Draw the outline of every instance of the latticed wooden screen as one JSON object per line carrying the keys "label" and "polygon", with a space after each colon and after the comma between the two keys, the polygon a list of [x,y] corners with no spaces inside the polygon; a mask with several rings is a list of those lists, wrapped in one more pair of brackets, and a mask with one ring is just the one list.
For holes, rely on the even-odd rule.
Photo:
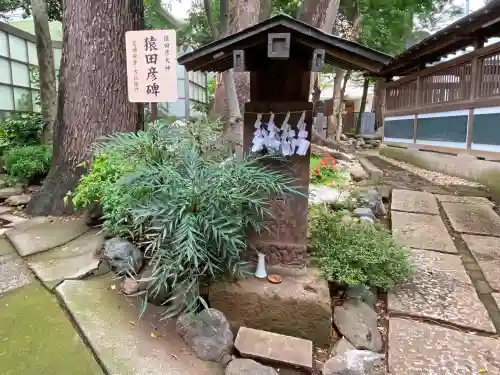
{"label": "latticed wooden screen", "polygon": [[410,81],[405,82],[400,85],[388,88],[386,95],[386,108],[389,110],[401,109],[406,108],[410,108],[414,106],[417,93],[417,80],[415,79]]}
{"label": "latticed wooden screen", "polygon": [[477,96],[481,98],[485,98],[500,95],[500,52],[495,52],[495,53],[479,58],[479,75],[477,91]]}
{"label": "latticed wooden screen", "polygon": [[470,60],[461,64],[446,68],[422,77],[420,84],[420,105],[428,105],[469,99],[471,86],[471,72],[472,64]]}

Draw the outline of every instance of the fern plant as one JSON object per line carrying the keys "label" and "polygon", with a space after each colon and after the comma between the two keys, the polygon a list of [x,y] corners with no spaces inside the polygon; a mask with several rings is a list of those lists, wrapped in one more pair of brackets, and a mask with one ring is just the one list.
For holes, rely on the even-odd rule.
{"label": "fern plant", "polygon": [[291,194],[300,194],[288,175],[264,167],[261,158],[249,156],[243,159],[229,158],[219,151],[220,123],[202,119],[195,122],[166,124],[154,124],[145,131],[134,133],[120,133],[101,139],[94,147],[95,160],[88,175],[83,177],[76,190],[74,201],[84,208],[97,200],[103,205],[104,225],[109,232],[131,239],[142,247],[154,268],[150,286],[146,293],[155,297],[160,291],[169,290],[172,296],[165,315],[172,316],[180,311],[191,312],[203,301],[200,295],[200,284],[228,275],[244,276],[244,267],[243,255],[247,248],[246,231],[249,227],[258,232],[264,229],[262,223],[265,216],[270,215],[270,197],[286,200]]}

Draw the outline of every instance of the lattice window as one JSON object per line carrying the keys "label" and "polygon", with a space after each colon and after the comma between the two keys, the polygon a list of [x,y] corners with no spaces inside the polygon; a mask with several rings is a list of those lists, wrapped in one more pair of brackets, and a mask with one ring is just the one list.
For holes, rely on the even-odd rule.
{"label": "lattice window", "polygon": [[399,85],[387,88],[386,95],[386,106],[387,110],[393,110],[413,107],[415,103],[417,87],[416,80],[412,80]]}
{"label": "lattice window", "polygon": [[500,95],[500,51],[493,54],[479,59],[478,74],[478,86],[477,95],[482,98]]}
{"label": "lattice window", "polygon": [[471,69],[472,63],[469,61],[464,63],[444,69],[421,78],[420,87],[420,105],[428,105],[469,99],[470,95],[471,81]]}

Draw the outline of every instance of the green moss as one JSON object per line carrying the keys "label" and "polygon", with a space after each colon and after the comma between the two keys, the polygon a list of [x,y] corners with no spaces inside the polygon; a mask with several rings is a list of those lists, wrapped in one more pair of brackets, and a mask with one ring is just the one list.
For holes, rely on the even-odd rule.
{"label": "green moss", "polygon": [[54,297],[38,284],[34,283],[4,295],[0,297],[0,370],[2,375],[91,375],[104,374],[90,352],[84,344],[64,312],[60,307]]}
{"label": "green moss", "polygon": [[479,176],[477,180],[481,183],[488,187],[495,192],[495,193],[500,194],[500,172],[498,171],[486,171]]}

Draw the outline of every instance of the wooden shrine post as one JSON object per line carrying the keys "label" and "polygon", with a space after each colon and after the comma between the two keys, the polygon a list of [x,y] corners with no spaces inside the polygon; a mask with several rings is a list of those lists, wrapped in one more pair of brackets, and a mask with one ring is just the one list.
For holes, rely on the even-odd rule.
{"label": "wooden shrine post", "polygon": [[[390,56],[329,34],[284,15],[279,15],[181,56],[178,60],[189,71],[197,71],[222,72],[232,68],[237,72],[250,72],[250,101],[244,104],[244,115],[243,144],[245,152],[249,152],[252,147],[254,128],[257,114],[261,113],[263,123],[268,123],[270,111],[275,114],[274,122],[280,128],[287,112],[290,112],[289,124],[295,131],[302,112],[306,111],[305,123],[309,142],[311,138],[313,118],[312,114],[313,104],[309,102],[310,90],[310,71],[322,72],[324,61],[346,69],[377,73],[391,61]],[[265,253],[268,264],[303,265],[306,260],[307,238],[307,222],[310,148],[305,155],[292,155],[287,164],[269,160],[270,166],[292,175],[304,196],[294,196],[284,202],[274,200],[272,208],[273,219],[268,219],[266,224],[274,234],[265,231],[259,234],[249,233],[249,256],[256,257],[256,250]]]}

